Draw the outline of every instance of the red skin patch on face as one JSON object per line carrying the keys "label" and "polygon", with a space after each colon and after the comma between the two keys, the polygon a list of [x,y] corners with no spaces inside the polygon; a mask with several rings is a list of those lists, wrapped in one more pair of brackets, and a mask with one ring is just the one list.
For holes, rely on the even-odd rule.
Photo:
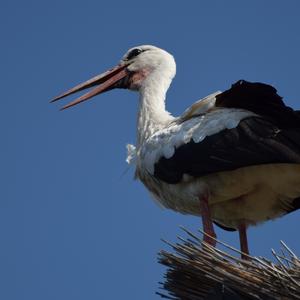
{"label": "red skin patch on face", "polygon": [[130,89],[139,89],[139,88],[146,77],[149,75],[150,71],[150,70],[145,68],[138,71],[133,74],[130,79]]}

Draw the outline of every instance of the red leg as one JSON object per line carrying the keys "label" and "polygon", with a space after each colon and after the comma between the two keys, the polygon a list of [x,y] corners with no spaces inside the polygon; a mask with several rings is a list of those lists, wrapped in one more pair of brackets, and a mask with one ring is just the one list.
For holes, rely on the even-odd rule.
{"label": "red leg", "polygon": [[204,232],[208,234],[210,236],[205,235],[203,240],[214,247],[215,247],[216,243],[216,241],[210,237],[216,238],[216,235],[213,226],[213,224],[209,207],[208,202],[209,196],[205,196],[200,198],[199,197],[200,202],[200,206],[202,215],[202,219],[203,227]]}
{"label": "red leg", "polygon": [[[249,254],[248,244],[247,237],[247,229],[245,223],[241,223],[238,228],[240,241],[240,248],[242,253],[241,258],[244,259],[250,259],[247,255],[250,255]],[[246,255],[244,254],[248,254]]]}

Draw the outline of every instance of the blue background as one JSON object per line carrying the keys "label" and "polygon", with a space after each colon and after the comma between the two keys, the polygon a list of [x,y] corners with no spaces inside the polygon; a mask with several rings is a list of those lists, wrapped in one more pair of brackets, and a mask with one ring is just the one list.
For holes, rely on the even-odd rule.
{"label": "blue background", "polygon": [[[135,143],[137,95],[128,91],[115,90],[70,110],[58,112],[59,105],[47,103],[52,97],[72,86],[115,65],[129,47],[142,44],[152,44],[166,49],[175,56],[177,63],[177,75],[168,94],[168,110],[177,115],[194,102],[212,92],[226,89],[238,79],[261,81],[274,85],[290,106],[299,109],[300,1],[146,1],[2,1],[0,5],[1,127],[0,276],[0,299],[10,300],[123,299],[159,299],[155,294],[165,269],[157,264],[157,251],[166,247],[159,238],[174,241],[181,232],[178,226],[183,225],[195,232],[200,225],[200,219],[160,209],[150,198],[144,187],[133,179],[134,170],[126,165],[125,143]],[[252,254],[270,257],[270,248],[278,249],[280,238],[299,254],[299,211],[283,218],[249,230],[250,247]],[[218,238],[238,247],[237,234],[217,230]]]}

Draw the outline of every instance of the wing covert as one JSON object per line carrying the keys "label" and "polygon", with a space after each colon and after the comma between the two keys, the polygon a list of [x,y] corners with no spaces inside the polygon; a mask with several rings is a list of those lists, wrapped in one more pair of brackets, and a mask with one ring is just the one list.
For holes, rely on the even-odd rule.
{"label": "wing covert", "polygon": [[155,165],[154,176],[168,183],[174,184],[181,181],[184,174],[187,174],[196,177],[204,176],[212,173],[232,170],[243,167],[254,165],[274,163],[300,163],[300,128],[295,128],[281,129],[270,121],[264,118],[257,116],[252,116],[240,121],[237,127],[230,129],[225,129],[217,133],[206,137],[201,143],[195,143],[193,140],[177,148],[173,156],[170,158],[161,157]]}

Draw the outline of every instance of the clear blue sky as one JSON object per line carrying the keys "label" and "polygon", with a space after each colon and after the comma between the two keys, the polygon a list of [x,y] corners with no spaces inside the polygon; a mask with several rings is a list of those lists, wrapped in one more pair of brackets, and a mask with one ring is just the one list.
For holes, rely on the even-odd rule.
{"label": "clear blue sky", "polygon": [[[274,85],[290,106],[299,109],[300,2],[296,0],[284,1],[122,1],[4,1],[0,3],[1,128],[0,273],[0,300],[33,300],[160,299],[154,294],[165,269],[156,263],[158,250],[165,248],[160,237],[173,241],[180,232],[179,225],[183,225],[194,231],[200,226],[200,219],[160,209],[150,198],[144,187],[133,179],[134,170],[126,165],[125,143],[134,143],[137,105],[137,95],[123,90],[110,92],[68,111],[58,112],[58,105],[49,105],[49,99],[68,88],[115,65],[128,48],[140,44],[152,44],[166,49],[175,55],[177,63],[177,76],[168,94],[168,109],[175,114],[179,114],[196,100],[214,91],[227,89],[237,79],[261,81]],[[249,230],[250,249],[253,254],[270,257],[270,248],[279,248],[279,239],[283,240],[300,255],[299,223],[300,211],[278,220]],[[238,247],[237,234],[217,230],[219,238]]]}

